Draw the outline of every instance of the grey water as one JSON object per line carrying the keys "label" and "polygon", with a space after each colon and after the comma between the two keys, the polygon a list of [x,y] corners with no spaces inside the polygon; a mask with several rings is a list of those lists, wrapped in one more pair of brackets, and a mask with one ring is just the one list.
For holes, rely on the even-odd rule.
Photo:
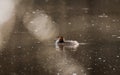
{"label": "grey water", "polygon": [[[120,21],[120,9],[119,11],[120,5],[119,6],[120,1],[118,0],[65,0],[57,0],[59,1],[53,0],[28,0],[24,1],[24,0],[17,6],[17,12],[15,26],[6,45],[3,47],[0,53],[0,75],[120,75],[120,25],[119,27]],[[75,40],[79,42],[80,43],[86,43],[84,44],[80,44],[78,48],[67,48],[63,46],[59,49],[56,49],[54,42],[56,42],[54,40],[46,41],[44,42],[39,40],[34,36],[29,31],[25,26],[23,22],[24,16],[26,12],[32,11],[36,11],[37,10],[44,10],[48,16],[50,16],[53,22],[55,23],[58,30],[58,35],[62,35],[66,40]]]}

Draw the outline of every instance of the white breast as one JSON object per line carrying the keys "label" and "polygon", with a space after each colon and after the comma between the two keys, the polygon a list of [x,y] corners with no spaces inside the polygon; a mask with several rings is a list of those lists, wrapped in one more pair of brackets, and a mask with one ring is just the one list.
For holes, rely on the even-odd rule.
{"label": "white breast", "polygon": [[77,48],[79,45],[80,44],[76,41],[71,40],[67,40],[63,43],[59,43],[59,40],[56,40],[55,45],[56,45],[56,49],[61,49],[68,48],[77,49]]}
{"label": "white breast", "polygon": [[61,45],[70,46],[78,46],[80,44],[76,41],[70,40],[65,40],[65,42],[63,43],[59,43],[59,40],[56,40],[55,44],[57,45]]}

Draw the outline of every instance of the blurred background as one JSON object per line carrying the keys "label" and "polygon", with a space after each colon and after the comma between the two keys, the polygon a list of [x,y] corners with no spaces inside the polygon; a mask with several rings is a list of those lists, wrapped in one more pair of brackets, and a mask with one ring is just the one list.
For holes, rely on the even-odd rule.
{"label": "blurred background", "polygon": [[[5,1],[0,0],[0,13],[0,50],[0,75],[119,75],[120,73],[120,64],[119,66],[120,60],[120,25],[120,0],[17,0],[19,1],[11,0],[3,0]],[[54,41],[58,35],[62,35],[66,40],[75,40],[79,42],[80,43],[89,43],[84,45],[80,45],[76,50],[72,49],[56,50],[55,46],[54,45]]]}

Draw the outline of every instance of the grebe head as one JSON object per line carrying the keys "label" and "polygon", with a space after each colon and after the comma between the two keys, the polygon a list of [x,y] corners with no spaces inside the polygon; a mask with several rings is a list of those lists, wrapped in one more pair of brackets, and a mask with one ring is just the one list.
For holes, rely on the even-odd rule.
{"label": "grebe head", "polygon": [[58,36],[56,42],[59,43],[64,43],[64,39],[63,36]]}

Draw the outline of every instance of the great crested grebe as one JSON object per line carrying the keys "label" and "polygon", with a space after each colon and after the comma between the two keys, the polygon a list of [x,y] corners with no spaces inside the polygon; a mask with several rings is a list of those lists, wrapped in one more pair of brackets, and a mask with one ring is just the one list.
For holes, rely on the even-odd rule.
{"label": "great crested grebe", "polygon": [[73,46],[78,46],[80,44],[76,41],[70,40],[63,40],[65,39],[61,36],[60,36],[58,37],[57,38],[57,39],[55,43],[57,44],[55,45],[60,45]]}

